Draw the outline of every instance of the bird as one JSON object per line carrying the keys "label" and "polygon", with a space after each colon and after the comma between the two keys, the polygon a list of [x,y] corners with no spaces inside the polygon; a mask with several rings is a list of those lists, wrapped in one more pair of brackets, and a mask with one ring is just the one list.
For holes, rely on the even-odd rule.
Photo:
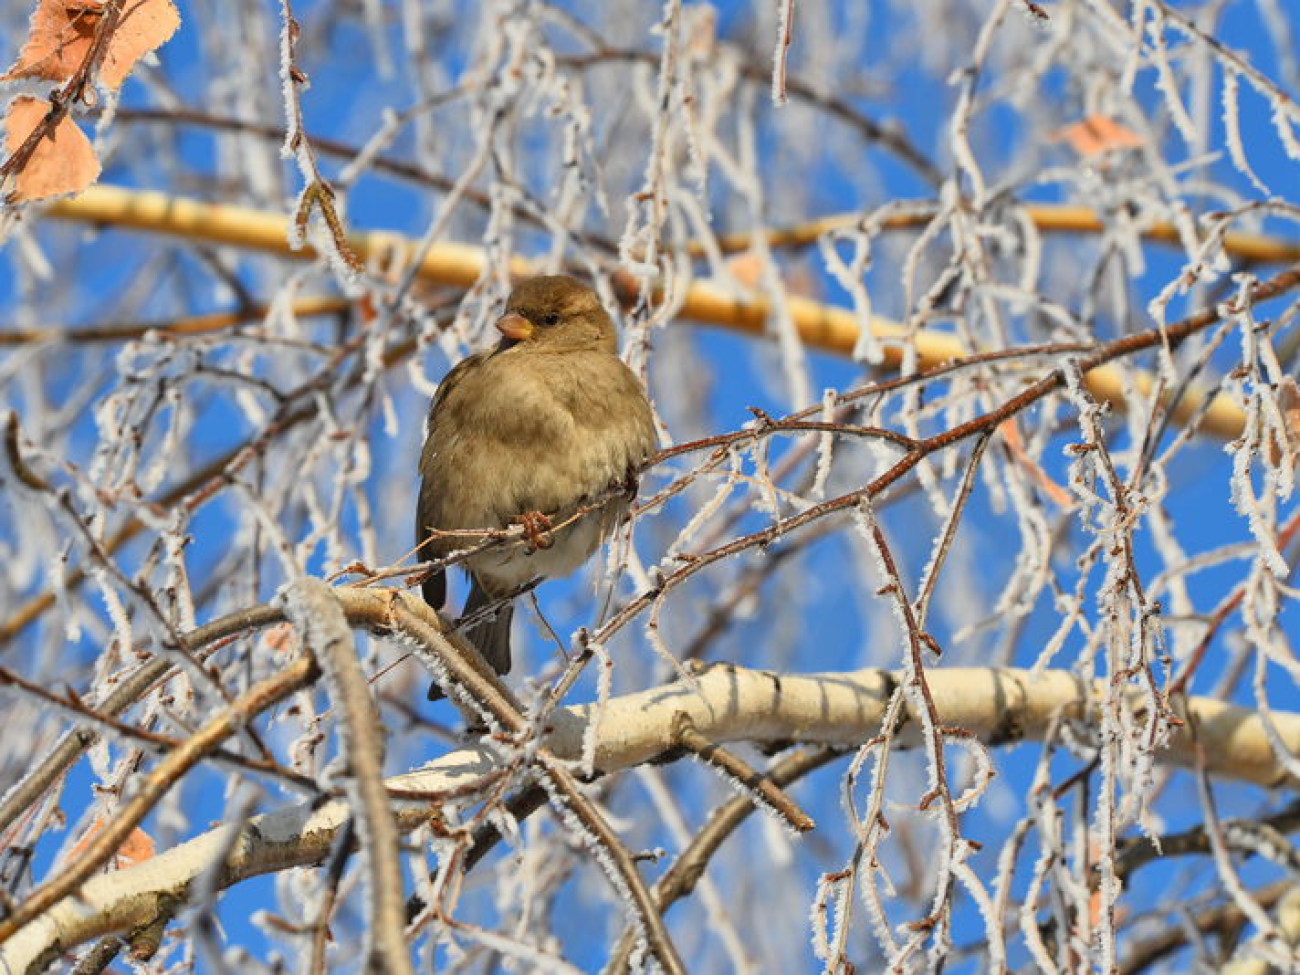
{"label": "bird", "polygon": [[[524,539],[493,546],[470,556],[463,564],[471,584],[461,619],[489,614],[468,624],[464,634],[498,675],[511,669],[510,633],[514,606],[506,599],[535,581],[566,576],[585,563],[620,522],[636,492],[639,473],[657,446],[654,414],[641,379],[619,358],[615,324],[593,289],[570,276],[548,274],[517,283],[496,326],[501,337],[494,347],[465,358],[446,375],[432,398],[419,465],[421,479],[416,516],[416,544],[421,559],[436,559],[483,542],[482,531],[524,526]],[[422,583],[423,598],[437,610],[446,601],[446,573],[433,570]],[[429,690],[430,701],[444,696],[436,681]]]}

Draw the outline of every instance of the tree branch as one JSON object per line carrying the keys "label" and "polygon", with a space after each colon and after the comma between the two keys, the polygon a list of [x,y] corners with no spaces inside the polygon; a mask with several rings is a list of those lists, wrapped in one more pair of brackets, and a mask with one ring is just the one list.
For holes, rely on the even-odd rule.
{"label": "tree branch", "polygon": [[[284,258],[311,259],[318,255],[310,246],[294,250],[290,216],[240,206],[217,204],[100,184],[73,199],[54,202],[45,212],[50,217],[109,225],[268,252]],[[691,285],[677,313],[679,318],[756,334],[764,334],[772,309],[765,299],[735,292],[704,280]],[[793,295],[787,301],[788,312],[804,344],[840,354],[850,354],[857,345],[861,324],[855,312]],[[896,369],[903,361],[902,343],[915,343],[918,368],[924,369],[963,357],[970,352],[956,335],[932,330],[911,330],[882,318],[872,318],[871,327],[877,337],[887,342],[884,365]],[[466,288],[480,280],[488,264],[487,253],[476,247],[449,242],[429,246],[415,274],[419,279]],[[398,234],[380,231],[356,232],[347,236],[347,245],[362,263],[384,255],[387,264],[400,266],[418,247],[417,242]],[[1245,414],[1229,396],[1215,396],[1202,422],[1205,430],[1228,439],[1241,435]],[[1127,404],[1127,382],[1118,370],[1103,366],[1086,374],[1085,383],[1095,396],[1121,409]],[[1191,390],[1175,407],[1176,418],[1183,421],[1197,414],[1206,396]],[[517,257],[510,262],[510,274],[522,277],[536,271],[530,263]],[[1154,377],[1144,372],[1137,377],[1135,387],[1145,396],[1155,387]],[[622,278],[623,301],[634,299]]]}
{"label": "tree branch", "polygon": [[[594,766],[607,774],[660,756],[681,713],[686,713],[702,735],[715,742],[804,743],[853,748],[877,733],[898,675],[876,670],[791,677],[718,665],[699,675],[695,687],[675,684],[594,704],[558,709],[545,742],[548,762],[580,760],[590,721],[599,720]],[[336,799],[316,809],[307,804],[255,817],[233,845],[224,826],[132,868],[80,879],[74,895],[36,909],[28,902],[2,928],[13,935],[0,949],[0,964],[20,971],[52,950],[62,950],[113,930],[134,929],[148,922],[166,897],[182,896],[191,882],[209,868],[215,851],[231,850],[218,880],[221,887],[287,866],[320,863],[328,854],[334,835],[351,814],[347,803]],[[930,668],[926,673],[937,720],[995,745],[1042,739],[1060,716],[1089,723],[1107,696],[1106,681],[1088,682],[1065,672],[1006,669]],[[1273,754],[1262,719],[1256,711],[1205,698],[1191,698],[1185,704],[1183,729],[1174,734],[1159,759],[1177,767],[1194,768],[1197,757],[1185,722],[1195,720],[1209,773],[1277,789],[1300,786]],[[334,590],[351,625],[386,626],[410,636],[427,637],[429,624],[418,624],[430,610],[408,595],[393,590],[345,589]],[[390,780],[390,787],[445,791],[494,771],[498,750],[475,744],[447,754],[420,771]],[[1300,752],[1300,714],[1273,714],[1274,732],[1291,752]],[[401,830],[428,822],[429,805],[424,801],[395,801],[394,815]],[[906,710],[894,740],[900,748],[921,745],[920,719]],[[470,681],[481,678],[467,665],[448,660]],[[1134,710],[1146,706],[1140,689],[1127,698]]]}

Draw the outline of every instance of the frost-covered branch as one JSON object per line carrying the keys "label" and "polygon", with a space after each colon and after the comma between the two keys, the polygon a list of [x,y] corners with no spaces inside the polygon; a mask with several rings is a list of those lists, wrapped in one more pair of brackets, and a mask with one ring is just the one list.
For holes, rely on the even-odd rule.
{"label": "frost-covered branch", "polygon": [[[554,731],[544,740],[557,761],[581,761],[588,722],[599,716],[594,766],[606,775],[661,756],[679,714],[688,714],[699,732],[715,742],[796,742],[850,749],[876,733],[900,676],[875,670],[795,677],[720,665],[696,675],[697,688],[679,685],[613,698],[599,712],[591,705],[564,708],[553,715]],[[56,946],[65,949],[108,931],[127,929],[147,922],[164,897],[182,896],[188,884],[212,865],[204,858],[228,845],[225,826],[133,868],[86,879],[75,896],[41,912],[0,948],[0,959],[20,970]],[[994,748],[1043,738],[1053,724],[1064,719],[1087,727],[1107,693],[1103,682],[1091,683],[1065,673],[937,667],[927,667],[927,680],[939,723],[967,731]],[[350,816],[347,802],[334,801],[317,808],[310,804],[254,818],[242,832],[220,874],[225,886],[257,874],[322,861],[335,833]],[[1300,787],[1274,754],[1260,717],[1248,710],[1205,698],[1192,698],[1179,714],[1197,727],[1209,771],[1216,776],[1278,788]],[[435,792],[454,789],[491,773],[496,761],[492,747],[475,746],[451,751],[424,769],[388,781],[389,788]],[[343,590],[343,605],[353,620],[376,617],[385,612],[382,593]],[[1193,768],[1197,759],[1190,729],[1183,728],[1157,758],[1176,767]],[[907,706],[895,738],[897,747],[916,748],[922,744],[921,723]],[[409,830],[428,819],[427,803],[398,801],[394,806],[398,824]],[[1300,754],[1300,714],[1277,714],[1278,732],[1289,748]],[[1141,694],[1132,695],[1132,706],[1143,707]]]}

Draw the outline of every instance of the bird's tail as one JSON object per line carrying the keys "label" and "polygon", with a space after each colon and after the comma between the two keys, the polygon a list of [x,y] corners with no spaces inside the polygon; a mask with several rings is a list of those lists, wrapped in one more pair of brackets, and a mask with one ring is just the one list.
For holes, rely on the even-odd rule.
{"label": "bird's tail", "polygon": [[[480,652],[497,674],[504,675],[510,671],[512,662],[510,640],[514,604],[507,602],[496,610],[495,614],[468,628],[465,632],[466,637]],[[497,598],[489,594],[474,580],[463,613],[464,617],[474,615],[496,602]]]}
{"label": "bird's tail", "polygon": [[[496,673],[504,675],[512,668],[510,638],[513,615],[513,604],[508,602],[498,607],[494,614],[467,628],[464,635],[478,650]],[[475,578],[461,616],[468,617],[475,615],[494,603],[496,598],[485,591]],[[436,682],[429,685],[428,700],[440,700],[444,695]]]}

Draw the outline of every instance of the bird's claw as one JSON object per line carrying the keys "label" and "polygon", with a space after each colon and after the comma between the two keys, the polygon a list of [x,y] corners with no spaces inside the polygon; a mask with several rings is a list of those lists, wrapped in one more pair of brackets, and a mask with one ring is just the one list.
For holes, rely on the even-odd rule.
{"label": "bird's claw", "polygon": [[527,545],[526,550],[529,554],[541,549],[549,549],[554,543],[554,538],[549,534],[553,526],[550,518],[540,511],[533,510],[520,515],[512,521],[522,526]]}

